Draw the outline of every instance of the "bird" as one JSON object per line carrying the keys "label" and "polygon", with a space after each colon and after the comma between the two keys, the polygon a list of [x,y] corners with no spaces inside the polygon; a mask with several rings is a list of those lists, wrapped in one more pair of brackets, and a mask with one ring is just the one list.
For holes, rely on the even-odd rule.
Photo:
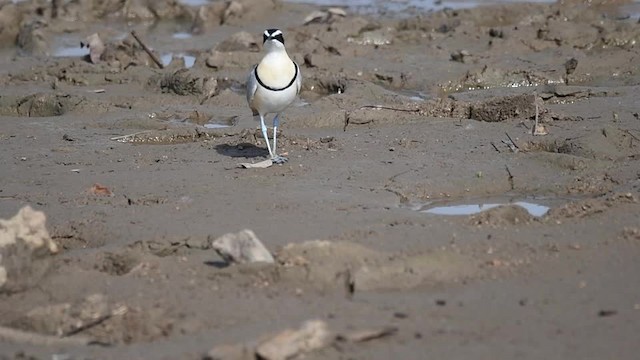
{"label": "bird", "polygon": [[[259,63],[253,67],[247,78],[246,87],[246,97],[254,117],[259,116],[261,130],[267,146],[271,160],[277,164],[284,164],[288,159],[277,154],[277,132],[280,122],[280,114],[293,103],[300,92],[302,84],[302,77],[299,66],[289,56],[286,50],[283,32],[278,29],[266,29],[263,34],[263,50],[265,54]],[[273,120],[273,149],[270,144],[265,119],[266,114],[275,114]]]}

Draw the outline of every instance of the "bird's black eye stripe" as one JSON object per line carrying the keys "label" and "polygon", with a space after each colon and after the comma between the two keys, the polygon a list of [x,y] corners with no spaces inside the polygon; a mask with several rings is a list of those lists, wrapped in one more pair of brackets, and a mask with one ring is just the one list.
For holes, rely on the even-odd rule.
{"label": "bird's black eye stripe", "polygon": [[278,29],[267,29],[263,34],[263,43],[267,41],[269,39],[274,39],[280,41],[283,45],[284,43],[284,38],[282,32]]}

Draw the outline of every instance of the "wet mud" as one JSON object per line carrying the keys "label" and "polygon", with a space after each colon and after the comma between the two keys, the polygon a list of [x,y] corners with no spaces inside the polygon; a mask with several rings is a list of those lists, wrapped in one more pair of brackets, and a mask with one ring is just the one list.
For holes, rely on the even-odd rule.
{"label": "wet mud", "polygon": [[[226,345],[244,344],[318,318],[339,334],[374,328],[395,331],[365,332],[366,341],[335,341],[299,355],[309,359],[468,358],[603,358],[634,359],[639,328],[640,290],[637,279],[640,231],[640,23],[631,1],[561,1],[557,3],[501,3],[469,8],[445,7],[380,13],[276,1],[239,0],[192,5],[178,1],[36,1],[0,2],[0,219],[10,219],[26,204],[46,214],[48,232],[60,250],[48,259],[46,273],[21,291],[0,293],[0,359],[63,357],[70,359],[148,358],[201,359],[219,355],[226,359],[257,357]],[[283,113],[278,143],[290,162],[263,169],[240,169],[238,163],[263,161],[268,152],[246,102],[244,84],[249,69],[261,59],[261,31],[275,25],[284,31],[288,53],[300,66],[304,81],[300,98]],[[272,264],[231,264],[211,247],[216,237],[250,228],[275,257]]]}

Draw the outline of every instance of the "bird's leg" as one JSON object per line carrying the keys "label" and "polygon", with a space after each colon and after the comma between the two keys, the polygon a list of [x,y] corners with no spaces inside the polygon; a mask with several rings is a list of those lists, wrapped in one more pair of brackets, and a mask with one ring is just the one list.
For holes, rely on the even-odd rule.
{"label": "bird's leg", "polygon": [[271,158],[273,159],[274,157],[274,155],[271,149],[271,147],[269,141],[267,132],[267,128],[265,124],[263,115],[261,113],[260,116],[260,122],[262,133],[264,138]]}
{"label": "bird's leg", "polygon": [[271,156],[274,163],[281,164],[289,160],[285,157],[278,155],[277,150],[277,129],[279,125],[279,114],[276,114],[273,120],[273,152],[275,155],[275,157]]}

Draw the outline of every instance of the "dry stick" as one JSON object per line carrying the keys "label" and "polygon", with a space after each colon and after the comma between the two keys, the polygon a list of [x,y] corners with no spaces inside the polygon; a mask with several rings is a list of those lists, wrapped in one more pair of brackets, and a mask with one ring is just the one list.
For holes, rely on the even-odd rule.
{"label": "dry stick", "polygon": [[132,33],[131,34],[135,39],[142,47],[145,52],[149,55],[154,62],[160,69],[164,69],[164,66],[149,47],[144,43],[142,41],[138,36],[135,30],[130,32]]}
{"label": "dry stick", "polygon": [[535,120],[535,124],[532,130],[532,135],[536,135],[539,123],[539,108],[537,103],[536,101],[535,108],[536,106]]}
{"label": "dry stick", "polygon": [[347,128],[349,124],[349,113],[350,112],[346,111],[344,113],[344,121],[343,132],[346,132]]}
{"label": "dry stick", "polygon": [[494,142],[490,142],[490,143],[495,150],[499,153],[501,152],[497,147]]}
{"label": "dry stick", "polygon": [[396,111],[410,112],[414,113],[415,112],[420,112],[420,109],[406,109],[396,108],[379,105],[364,105],[359,108],[360,109],[371,108],[376,109],[380,109]]}
{"label": "dry stick", "polygon": [[130,134],[119,136],[111,137],[110,140],[118,141],[121,140],[126,139],[130,137],[134,137],[141,134],[151,132],[151,130],[144,130],[146,131],[142,131]]}
{"label": "dry stick", "polygon": [[506,131],[505,133],[509,140],[513,145],[516,149],[520,150],[519,146],[515,143],[515,142]]}
{"label": "dry stick", "polygon": [[93,342],[91,339],[84,337],[75,337],[59,338],[59,337],[33,333],[7,327],[0,326],[0,340],[1,340],[13,343],[21,343],[42,346],[84,346],[89,345]]}
{"label": "dry stick", "polygon": [[112,315],[111,313],[100,317],[90,322],[79,327],[66,332],[62,335],[63,339],[77,334],[91,328],[96,326],[113,317],[113,313]]}
{"label": "dry stick", "polygon": [[510,185],[510,189],[513,190],[515,189],[514,181],[514,177],[511,172],[508,166],[509,165],[505,165],[505,168],[508,174],[508,181]]}

